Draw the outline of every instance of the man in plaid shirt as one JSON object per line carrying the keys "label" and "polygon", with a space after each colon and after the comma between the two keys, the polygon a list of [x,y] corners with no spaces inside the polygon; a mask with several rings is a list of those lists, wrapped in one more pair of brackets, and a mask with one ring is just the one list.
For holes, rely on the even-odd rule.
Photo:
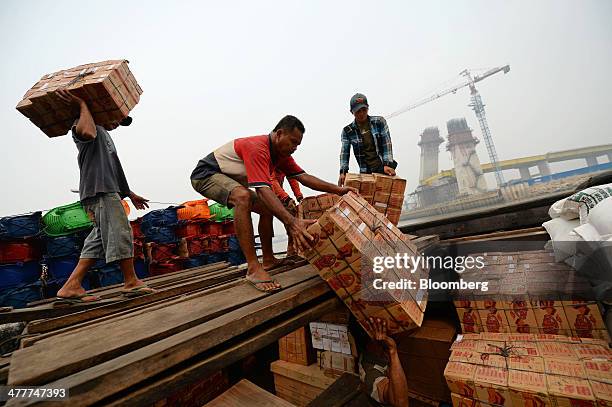
{"label": "man in plaid shirt", "polygon": [[382,116],[368,116],[368,110],[369,106],[365,95],[358,93],[350,99],[350,110],[356,120],[344,127],[341,135],[340,174],[338,185],[342,186],[349,168],[350,147],[352,146],[361,173],[380,173],[394,176],[397,163],[393,158],[391,137],[386,121]]}

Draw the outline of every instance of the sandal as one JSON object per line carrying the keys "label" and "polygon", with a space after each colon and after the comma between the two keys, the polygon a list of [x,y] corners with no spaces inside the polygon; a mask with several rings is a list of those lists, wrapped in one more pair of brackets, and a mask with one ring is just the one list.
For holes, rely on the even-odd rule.
{"label": "sandal", "polygon": [[280,259],[281,261],[270,268],[266,268],[264,265],[264,271],[269,271],[277,269],[282,267],[287,266],[295,265],[296,263],[296,261],[292,259],[286,258],[282,258],[284,259]]}
{"label": "sandal", "polygon": [[126,297],[128,298],[132,298],[146,295],[153,294],[157,292],[158,291],[146,285],[142,285],[140,286],[134,287],[129,289],[125,289],[121,290],[121,294]]}
{"label": "sandal", "polygon": [[89,303],[100,301],[102,298],[94,295],[86,294],[81,295],[69,297],[57,297],[53,302],[54,306],[71,305]]}
{"label": "sandal", "polygon": [[261,280],[251,280],[250,278],[246,277],[244,278],[255,288],[260,291],[265,293],[269,293],[277,291],[281,289],[283,287],[277,287],[270,289],[264,289],[257,286],[257,284],[266,283],[278,283],[277,280],[273,279]]}

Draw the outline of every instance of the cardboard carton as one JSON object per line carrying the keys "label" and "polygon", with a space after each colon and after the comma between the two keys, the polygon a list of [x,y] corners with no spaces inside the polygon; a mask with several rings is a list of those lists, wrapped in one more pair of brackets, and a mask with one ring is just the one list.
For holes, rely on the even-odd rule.
{"label": "cardboard carton", "polygon": [[402,209],[406,184],[405,180],[397,177],[393,177],[382,174],[347,174],[345,180],[345,186],[349,186],[357,189],[364,200],[372,205],[375,210],[386,217],[393,225],[397,225]]}
{"label": "cardboard carton", "polygon": [[357,360],[355,356],[331,351],[318,351],[319,366],[323,369],[326,376],[333,377],[339,377],[345,373],[350,373],[355,374],[357,371]]}
{"label": "cardboard carton", "polygon": [[29,89],[15,108],[27,117],[49,137],[54,137],[64,135],[69,131],[78,115],[63,104],[55,92],[59,89],[68,89],[86,102],[96,124],[102,126],[119,121],[126,117],[139,101],[142,90],[129,69],[127,60],[113,60],[83,65],[45,75]]}
{"label": "cardboard carton", "polygon": [[417,251],[414,245],[402,237],[402,233],[382,215],[378,215],[373,207],[358,195],[351,192],[342,197],[333,207],[324,212],[317,222],[307,229],[315,238],[314,248],[303,254],[336,293],[345,303],[367,332],[372,336],[367,317],[382,317],[387,323],[389,333],[393,334],[412,329],[421,325],[427,301],[427,290],[407,289],[391,286],[374,285],[374,281],[393,283],[412,281],[416,278],[427,278],[428,271],[418,267],[414,274],[410,270],[396,267],[386,268],[379,274],[373,272],[372,267],[374,259],[379,256],[416,255]]}
{"label": "cardboard carton", "polygon": [[279,339],[279,359],[282,360],[307,366],[315,362],[316,360],[316,353],[312,345],[310,331],[308,326],[299,328],[299,329]]}

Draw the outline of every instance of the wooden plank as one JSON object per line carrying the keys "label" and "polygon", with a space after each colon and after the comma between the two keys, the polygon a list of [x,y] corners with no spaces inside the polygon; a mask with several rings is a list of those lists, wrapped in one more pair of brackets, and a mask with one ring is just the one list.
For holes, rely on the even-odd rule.
{"label": "wooden plank", "polygon": [[345,373],[318,396],[307,405],[307,407],[341,407],[357,396],[361,391],[361,379],[357,376],[349,373]]}
{"label": "wooden plank", "polygon": [[325,389],[335,382],[336,379],[331,377],[325,376],[319,366],[315,365],[305,366],[281,360],[277,360],[271,364],[270,370],[274,373],[290,379],[316,387],[320,389]]}
{"label": "wooden plank", "polygon": [[74,313],[60,317],[38,321],[34,321],[29,324],[29,333],[33,334],[40,333],[62,328],[71,325],[111,314],[138,306],[147,304],[211,286],[220,283],[242,276],[245,271],[235,270],[231,270],[205,278],[180,284],[167,289],[163,289],[153,294],[145,296],[122,300],[87,310]]}
{"label": "wooden plank", "polygon": [[546,230],[542,227],[536,227],[532,228],[529,228],[482,234],[463,237],[453,238],[441,240],[439,243],[443,245],[467,242],[485,241],[494,240],[513,239],[522,237],[543,236],[547,234]]}
{"label": "wooden plank", "polygon": [[[178,271],[171,273],[147,277],[142,280],[152,287],[160,286],[162,283],[176,281],[196,275],[200,275],[205,272],[214,271],[232,267],[228,262],[217,262],[202,266]],[[90,290],[88,292],[104,298],[120,295],[123,284],[121,283],[98,288]],[[48,298],[46,299],[40,300],[28,303],[28,307],[31,307],[44,304],[48,304],[54,301],[54,298]]]}
{"label": "wooden plank", "polygon": [[[149,312],[162,306],[170,305],[169,299],[165,299],[142,305],[119,312],[96,318],[90,322],[84,321],[62,328],[57,329],[44,334],[40,334],[30,337],[23,338],[21,342],[21,348],[30,346],[34,343],[51,336],[57,335],[107,320],[116,318],[140,311],[145,312]],[[224,275],[223,273],[227,273],[231,278],[232,274],[235,278],[231,280],[229,279],[214,284],[207,288],[192,291],[182,295],[177,299],[172,301],[171,303],[185,301],[197,296],[206,295],[234,285],[238,282],[243,281],[235,277],[244,274],[244,270],[234,271],[230,268],[227,272],[223,270],[213,274],[214,278]],[[270,274],[275,275],[285,271],[289,270],[294,266],[284,266],[270,272]],[[306,261],[301,261],[296,264],[306,264]],[[206,278],[211,280],[212,276]],[[111,307],[115,303],[110,303]],[[98,311],[98,308],[93,309]],[[31,324],[38,322],[34,321]]]}
{"label": "wooden plank", "polygon": [[426,249],[440,241],[440,240],[439,236],[435,235],[425,235],[427,236],[423,236],[413,239],[412,240],[412,241],[416,246],[419,251]]}
{"label": "wooden plank", "polygon": [[230,365],[259,350],[275,342],[283,336],[331,311],[342,302],[338,299],[333,297],[293,317],[283,319],[277,324],[240,342],[201,361],[195,362],[188,367],[172,373],[161,379],[138,389],[134,389],[120,399],[104,403],[110,407],[121,407],[149,405],[171,393],[176,387],[190,384],[203,376]]}
{"label": "wooden plank", "polygon": [[[111,360],[48,384],[48,386],[68,388],[72,405],[90,405],[120,392],[124,397],[113,404],[121,405],[147,405],[168,396],[178,388],[188,385],[200,378],[224,367],[276,341],[281,337],[329,312],[339,306],[340,301],[329,289],[326,283],[319,278],[312,278],[297,285],[266,297],[256,302],[195,327]],[[185,366],[152,383],[148,380],[139,391],[130,387],[169,370],[175,366]],[[231,345],[228,340],[253,329],[260,333],[250,338]],[[282,318],[277,317],[291,313],[297,306],[317,300],[321,302],[291,316]],[[206,357],[202,353],[220,345],[225,348]],[[191,363],[182,363],[198,355],[203,355],[204,360]],[[15,401],[8,405],[32,405],[33,401]],[[278,322],[267,328],[262,324],[273,319]],[[112,404],[105,400],[104,405]]]}
{"label": "wooden plank", "polygon": [[88,321],[83,322],[60,329],[22,339],[22,348],[31,346],[35,343],[46,338],[70,332],[82,331],[88,327],[97,324],[103,323],[106,321],[116,321],[120,319],[154,311],[157,309],[205,295],[227,289],[243,282],[242,278],[237,278],[204,289],[195,291],[172,298],[158,301],[129,309],[121,312],[115,313]]}
{"label": "wooden plank", "polygon": [[233,407],[240,406],[261,407],[295,407],[294,405],[268,392],[245,379],[242,380],[222,394],[203,406],[204,407]]}
{"label": "wooden plank", "polygon": [[[44,339],[27,348],[21,349],[13,353],[8,383],[18,385],[43,384],[129,352],[190,328],[269,295],[259,291],[246,282],[242,284],[207,296],[205,300],[198,298],[170,305],[151,312],[125,318],[117,321],[112,320],[92,326],[80,332],[63,334]],[[279,275],[277,278],[284,287],[290,287],[318,275],[312,267],[308,265]],[[103,342],[91,338],[106,338]]]}

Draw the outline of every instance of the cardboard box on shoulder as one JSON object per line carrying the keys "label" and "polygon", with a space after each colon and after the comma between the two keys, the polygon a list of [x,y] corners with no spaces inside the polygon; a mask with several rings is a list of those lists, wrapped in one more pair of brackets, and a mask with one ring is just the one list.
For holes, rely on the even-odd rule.
{"label": "cardboard box on shoulder", "polygon": [[27,117],[49,137],[57,137],[65,134],[70,130],[77,115],[61,101],[55,92],[59,89],[67,89],[86,102],[96,124],[103,126],[117,122],[126,117],[139,101],[142,90],[128,67],[128,60],[111,60],[87,64],[45,75],[26,93],[15,108]]}
{"label": "cardboard box on shoulder", "polygon": [[366,332],[373,336],[367,318],[372,317],[386,320],[389,333],[393,334],[412,329],[421,325],[427,301],[427,290],[419,288],[418,279],[428,278],[428,271],[419,265],[413,270],[395,266],[374,274],[372,267],[375,257],[403,255],[414,256],[417,252],[416,246],[408,239],[390,222],[359,195],[351,192],[342,197],[333,207],[324,212],[317,222],[308,228],[309,233],[315,237],[314,247],[303,255],[344,302]]}

